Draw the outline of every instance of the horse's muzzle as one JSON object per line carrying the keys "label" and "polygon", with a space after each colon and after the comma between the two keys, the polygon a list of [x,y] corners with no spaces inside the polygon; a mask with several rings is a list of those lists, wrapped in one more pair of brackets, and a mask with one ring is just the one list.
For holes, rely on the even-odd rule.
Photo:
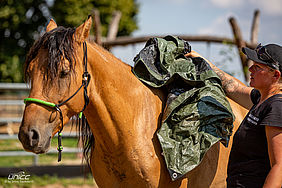
{"label": "horse's muzzle", "polygon": [[36,153],[36,154],[48,152],[47,151],[50,145],[51,140],[51,136],[44,138],[44,136],[40,134],[40,133],[36,128],[24,129],[20,128],[20,130],[18,136],[18,137],[22,144],[25,150]]}

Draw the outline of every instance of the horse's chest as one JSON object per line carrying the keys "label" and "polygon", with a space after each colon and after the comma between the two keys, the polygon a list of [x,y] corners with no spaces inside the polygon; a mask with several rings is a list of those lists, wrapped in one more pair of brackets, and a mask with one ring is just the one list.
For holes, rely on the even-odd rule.
{"label": "horse's chest", "polygon": [[120,150],[114,153],[105,152],[99,154],[94,157],[92,168],[95,179],[107,179],[111,184],[107,186],[112,186],[113,184],[117,185],[127,185],[125,184],[134,185],[142,185],[144,186],[151,183],[145,174],[148,174],[144,171],[146,171],[140,163],[139,156],[133,156],[132,154],[126,155],[126,152]]}
{"label": "horse's chest", "polygon": [[103,162],[107,171],[110,175],[112,175],[118,179],[120,181],[124,181],[126,179],[126,175],[124,167],[127,166],[126,162],[127,161],[123,160],[122,154],[118,154],[114,156],[109,154],[104,154],[103,158],[102,159]]}

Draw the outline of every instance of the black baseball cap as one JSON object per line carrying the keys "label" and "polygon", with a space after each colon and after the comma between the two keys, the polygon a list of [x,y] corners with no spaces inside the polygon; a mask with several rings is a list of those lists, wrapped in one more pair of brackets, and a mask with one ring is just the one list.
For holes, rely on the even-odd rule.
{"label": "black baseball cap", "polygon": [[245,47],[242,48],[242,52],[247,56],[247,58],[259,63],[267,65],[272,68],[278,70],[282,73],[282,46],[280,46],[276,44],[268,44],[264,46],[263,47],[260,43],[254,50],[249,48]]}

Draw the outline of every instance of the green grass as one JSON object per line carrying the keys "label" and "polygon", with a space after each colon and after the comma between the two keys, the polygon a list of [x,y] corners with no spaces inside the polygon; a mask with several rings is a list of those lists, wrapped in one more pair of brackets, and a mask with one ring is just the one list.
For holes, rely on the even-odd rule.
{"label": "green grass", "polygon": [[11,150],[9,151],[16,150],[22,150],[22,145],[19,140],[10,140],[6,139],[8,140],[0,140],[0,151],[4,151]]}
{"label": "green grass", "polygon": [[[23,183],[19,182],[19,181],[11,183],[7,182],[8,177],[0,177],[0,188],[2,187],[6,188],[23,187],[29,188],[30,187],[36,187],[50,185],[54,184],[55,185],[62,185],[67,188],[70,185],[74,185],[79,187],[83,185],[88,185],[93,187],[97,187],[91,175],[85,178],[81,177],[73,178],[60,178],[56,176],[47,176],[49,175],[39,176],[31,175],[29,180],[33,182]],[[62,160],[59,164],[57,161],[58,157],[57,153],[53,154],[40,154],[38,160],[38,165],[52,165],[73,164],[74,159],[80,163],[80,159],[78,159],[76,153],[66,153],[62,152]],[[29,166],[33,165],[33,156],[10,156],[8,157],[0,157],[0,167],[12,167]],[[22,145],[19,140],[0,140],[0,151],[23,151]],[[73,148],[77,147],[77,138],[63,138],[62,143],[64,147],[73,147]],[[56,137],[51,140],[51,147],[56,149],[57,145],[57,139]]]}
{"label": "green grass", "polygon": [[[58,162],[57,164],[58,156],[57,154],[40,154],[38,160],[38,165],[60,165],[65,164],[71,160],[73,160],[77,159],[77,154],[75,153],[62,153],[62,160],[59,164]],[[6,157],[0,157],[0,166],[3,167],[13,167],[28,166],[33,165],[34,156],[8,156]]]}
{"label": "green grass", "polygon": [[31,156],[10,156],[6,157],[0,157],[0,166],[3,167],[13,167],[28,166],[32,165],[32,163],[33,157]]}
{"label": "green grass", "polygon": [[[77,147],[78,138],[63,138],[62,141],[62,145],[65,147]],[[51,147],[57,147],[58,141],[57,137],[56,137],[52,139],[51,143]]]}
{"label": "green grass", "polygon": [[[21,143],[17,138],[16,140],[12,139],[8,139],[4,140],[0,140],[0,151],[14,151],[23,150],[23,148]],[[76,138],[63,138],[62,141],[63,146],[66,147],[77,147],[77,143],[78,139]],[[51,142],[51,147],[57,147],[57,141],[58,143],[57,137],[54,137]]]}
{"label": "green grass", "polygon": [[[48,165],[52,164],[53,165],[64,164],[72,160],[78,159],[77,157],[77,153],[66,153],[62,152],[62,162],[58,163],[57,162],[58,155],[57,153],[51,154],[40,154],[38,160],[38,165]],[[34,157],[32,156],[10,156],[8,157],[0,157],[0,166],[5,167],[12,167],[29,166],[33,164]],[[0,140],[0,151],[23,151],[23,149],[22,145],[19,140]],[[77,147],[77,138],[63,138],[62,141],[63,147],[70,147],[74,148]],[[57,137],[53,138],[51,142],[51,146],[52,148],[56,148],[57,146]]]}

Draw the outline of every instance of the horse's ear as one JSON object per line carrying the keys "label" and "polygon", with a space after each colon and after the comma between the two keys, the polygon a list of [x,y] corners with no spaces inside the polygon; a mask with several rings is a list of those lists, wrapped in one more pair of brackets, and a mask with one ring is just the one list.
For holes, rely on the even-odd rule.
{"label": "horse's ear", "polygon": [[52,19],[51,18],[46,28],[46,32],[48,32],[56,28],[57,28],[57,26],[56,22]]}
{"label": "horse's ear", "polygon": [[92,23],[92,18],[90,15],[87,20],[76,29],[75,34],[75,40],[78,42],[82,42],[86,40],[90,32],[91,27]]}

